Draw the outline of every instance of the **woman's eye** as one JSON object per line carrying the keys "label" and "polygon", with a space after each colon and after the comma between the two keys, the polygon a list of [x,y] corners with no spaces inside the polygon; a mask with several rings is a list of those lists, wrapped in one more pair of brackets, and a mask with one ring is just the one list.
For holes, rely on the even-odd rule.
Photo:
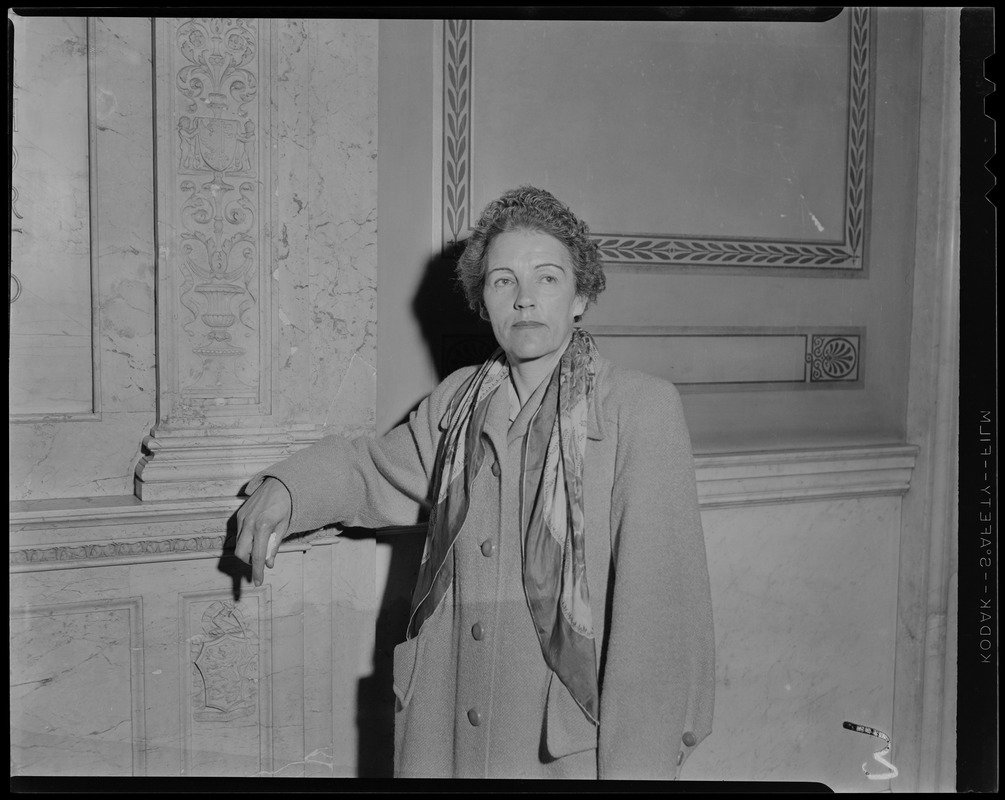
{"label": "woman's eye", "polygon": [[508,278],[503,277],[495,279],[493,283],[494,286],[498,287],[502,287],[508,285],[512,281]]}

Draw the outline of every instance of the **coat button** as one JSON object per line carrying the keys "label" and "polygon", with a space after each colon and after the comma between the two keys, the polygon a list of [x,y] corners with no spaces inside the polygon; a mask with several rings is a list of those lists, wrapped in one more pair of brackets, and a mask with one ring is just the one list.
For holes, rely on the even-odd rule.
{"label": "coat button", "polygon": [[476,709],[472,708],[467,713],[467,717],[471,725],[476,727],[480,725],[482,720],[480,712]]}
{"label": "coat button", "polygon": [[491,539],[487,539],[481,544],[480,549],[483,556],[488,557],[492,555],[495,548],[494,543]]}
{"label": "coat button", "polygon": [[484,636],[484,631],[482,625],[477,622],[472,626],[471,631],[473,638],[477,641],[481,641]]}
{"label": "coat button", "polygon": [[501,473],[501,469],[498,462],[493,462],[491,469],[492,473],[495,477],[499,477]]}
{"label": "coat button", "polygon": [[690,747],[695,746],[697,740],[695,735],[693,732],[687,731],[682,736],[682,741],[685,746]]}

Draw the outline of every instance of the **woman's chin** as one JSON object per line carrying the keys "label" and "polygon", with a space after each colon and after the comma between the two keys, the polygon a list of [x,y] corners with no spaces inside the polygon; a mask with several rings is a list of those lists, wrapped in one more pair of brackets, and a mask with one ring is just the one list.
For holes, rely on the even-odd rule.
{"label": "woman's chin", "polygon": [[511,364],[525,364],[547,359],[554,352],[550,348],[542,347],[519,346],[510,349],[504,348],[507,358]]}

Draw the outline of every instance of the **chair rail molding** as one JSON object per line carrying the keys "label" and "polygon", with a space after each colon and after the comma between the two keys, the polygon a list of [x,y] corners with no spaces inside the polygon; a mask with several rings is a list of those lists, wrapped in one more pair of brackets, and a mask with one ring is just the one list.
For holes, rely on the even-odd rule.
{"label": "chair rail molding", "polygon": [[[92,499],[29,501],[10,504],[10,572],[38,571],[149,562],[214,558],[224,554],[227,521],[241,504],[239,497],[213,496],[149,500],[116,498],[101,502]],[[740,506],[820,501],[905,494],[909,490],[918,450],[914,445],[887,444],[835,448],[698,455],[694,458],[700,507],[704,510]],[[305,551],[314,546],[339,542],[336,529],[327,528],[285,541],[282,551]],[[172,452],[173,463],[180,472],[188,474],[181,447]],[[383,530],[376,533],[422,533],[422,525]],[[230,463],[226,455],[219,455],[220,464]],[[219,445],[221,452],[229,452],[224,442]]]}

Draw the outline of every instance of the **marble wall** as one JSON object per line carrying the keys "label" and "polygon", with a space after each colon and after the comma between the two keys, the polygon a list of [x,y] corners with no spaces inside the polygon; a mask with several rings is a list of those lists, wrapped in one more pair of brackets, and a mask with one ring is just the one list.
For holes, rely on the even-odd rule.
{"label": "marble wall", "polygon": [[248,584],[243,564],[221,553],[227,518],[235,506],[217,502],[152,509],[137,505],[64,512],[57,527],[34,511],[13,514],[11,642],[11,775],[152,776],[354,776],[361,758],[355,700],[371,671],[373,616],[372,571],[358,568],[368,557],[367,544],[322,537],[286,545],[266,583],[257,588]]}
{"label": "marble wall", "polygon": [[[250,587],[245,566],[222,554],[228,517],[239,500],[139,501],[81,507],[18,507],[11,514],[12,749],[14,774],[388,776],[392,743],[390,717],[382,712],[382,662],[374,650],[374,624],[379,596],[374,590],[372,543],[320,533],[286,543],[263,587]],[[839,790],[871,791],[890,787],[870,780],[860,771],[872,741],[841,728],[844,720],[889,730],[893,707],[892,671],[897,587],[886,578],[897,569],[901,498],[910,485],[917,450],[907,445],[828,451],[698,457],[698,485],[712,578],[717,650],[717,697],[712,734],[689,759],[681,778],[689,780],[795,780],[820,782]]]}
{"label": "marble wall", "polygon": [[12,137],[12,199],[9,394],[9,411],[15,414],[90,414],[93,410],[92,318],[91,299],[91,197],[89,177],[90,150],[88,24],[84,17],[18,19],[18,35],[14,40],[14,69]]}
{"label": "marble wall", "polygon": [[870,781],[861,768],[866,761],[874,774],[886,771],[870,757],[884,745],[877,739],[843,729],[844,720],[892,732],[897,586],[887,576],[897,573],[900,497],[880,497],[708,510],[703,516],[710,565],[716,630],[717,690],[712,734],[689,759],[680,776],[687,780],[782,781],[818,781],[836,791],[872,792],[889,790],[891,781]]}
{"label": "marble wall", "polygon": [[[12,415],[9,426],[9,498],[14,501],[67,497],[132,495],[133,470],[140,453],[138,444],[156,421],[157,390],[155,356],[153,143],[150,20],[123,18],[91,19],[87,35],[87,90],[92,113],[91,126],[83,131],[90,141],[91,194],[89,248],[83,267],[89,269],[90,281],[84,291],[87,306],[94,309],[93,342],[94,392],[87,413],[47,413],[44,404],[37,413]],[[64,276],[56,272],[45,279],[52,284],[64,283]],[[14,261],[11,268],[16,275],[32,268]],[[60,192],[59,184],[44,184],[50,192]],[[22,23],[14,16],[15,39]]]}
{"label": "marble wall", "polygon": [[[289,545],[265,587],[251,589],[246,568],[229,556],[239,489],[256,471],[327,433],[364,434],[374,428],[376,340],[376,21],[97,18],[85,22],[89,39],[78,55],[85,62],[92,120],[83,119],[84,143],[90,142],[92,280],[82,302],[95,310],[95,401],[87,414],[12,415],[10,425],[12,775],[353,775],[359,771],[358,688],[373,670],[373,543],[319,535]],[[32,87],[59,78],[40,73]]]}

